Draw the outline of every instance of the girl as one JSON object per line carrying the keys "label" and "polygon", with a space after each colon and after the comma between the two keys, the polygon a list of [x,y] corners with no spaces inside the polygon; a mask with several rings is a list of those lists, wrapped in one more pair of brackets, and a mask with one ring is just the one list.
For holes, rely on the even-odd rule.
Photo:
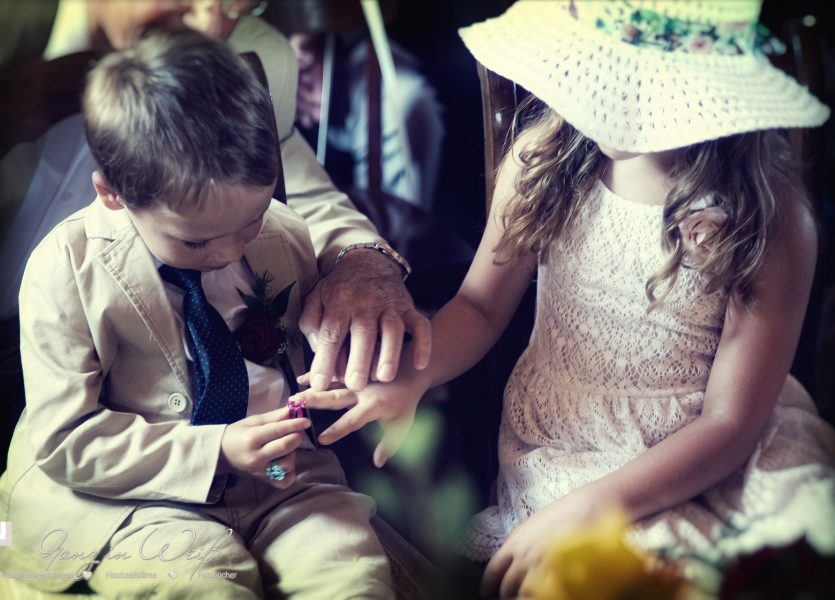
{"label": "girl", "polygon": [[643,547],[681,553],[717,549],[721,556],[806,535],[822,550],[835,550],[835,434],[815,413],[810,397],[788,374],[808,299],[816,256],[816,228],[783,135],[775,128],[819,126],[830,111],[758,53],[766,41],[756,37],[759,2],[576,1],[572,2],[517,2],[501,17],[461,30],[467,47],[484,66],[523,85],[545,104],[517,138],[499,170],[491,213],[477,256],[458,294],[433,318],[433,355],[429,369],[415,372],[406,356],[397,381],[356,392],[303,393],[309,407],[354,407],[319,439],[327,443],[373,419],[403,425],[388,430],[374,456],[379,466],[396,448],[423,392],[473,366],[499,337],[535,273],[538,281],[537,314],[533,334],[506,387],[499,445],[498,503],[476,516],[464,541],[464,554],[487,563],[482,591],[514,596],[525,574],[554,537],[617,503],[633,518],[632,539]]}

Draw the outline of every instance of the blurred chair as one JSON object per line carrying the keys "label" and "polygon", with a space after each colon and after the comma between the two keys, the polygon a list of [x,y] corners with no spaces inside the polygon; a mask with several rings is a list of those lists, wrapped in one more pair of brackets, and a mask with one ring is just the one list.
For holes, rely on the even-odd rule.
{"label": "blurred chair", "polygon": [[[327,34],[342,31],[365,31],[369,49],[366,58],[366,75],[368,83],[368,141],[369,155],[368,192],[374,202],[379,202],[382,183],[381,73],[378,57],[370,38],[360,1],[330,0],[298,0],[291,2],[272,2],[261,17],[288,36],[294,33]],[[332,78],[327,65],[333,59],[326,44],[323,90],[323,121],[327,121],[329,90]],[[384,23],[388,23],[394,18],[397,0],[383,0],[379,3]],[[327,123],[320,127],[317,156],[324,165]]]}
{"label": "blurred chair", "polygon": [[488,69],[478,62],[476,65],[481,88],[481,95],[484,139],[486,214],[490,213],[496,173],[504,152],[509,145],[509,137],[517,106],[529,93],[520,86]]}
{"label": "blurred chair", "polygon": [[[452,230],[435,220],[426,210],[382,190],[382,99],[380,66],[360,0],[299,0],[292,2],[271,2],[261,17],[286,34],[299,33],[321,34],[348,31],[363,31],[369,40],[366,67],[368,82],[368,171],[368,188],[348,187],[343,189],[358,209],[369,217],[383,237],[411,263],[414,272],[406,283],[418,306],[430,310],[437,309],[454,294],[474,255],[473,249],[463,242]],[[396,15],[396,0],[379,0],[379,5],[383,23],[389,23]],[[321,150],[325,140],[320,136],[318,144]]]}

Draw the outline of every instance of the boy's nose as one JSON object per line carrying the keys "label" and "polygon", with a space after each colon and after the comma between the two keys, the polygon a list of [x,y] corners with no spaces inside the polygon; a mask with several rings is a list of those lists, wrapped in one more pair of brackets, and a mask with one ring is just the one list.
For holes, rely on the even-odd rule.
{"label": "boy's nose", "polygon": [[230,240],[213,255],[213,261],[218,267],[222,267],[238,261],[244,256],[244,243],[240,240]]}

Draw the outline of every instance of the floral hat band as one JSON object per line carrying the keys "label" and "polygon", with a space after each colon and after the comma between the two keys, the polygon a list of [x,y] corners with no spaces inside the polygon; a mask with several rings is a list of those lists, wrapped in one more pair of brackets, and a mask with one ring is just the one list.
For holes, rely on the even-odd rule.
{"label": "floral hat band", "polygon": [[679,52],[703,54],[710,53],[721,55],[740,55],[748,53],[781,54],[785,52],[785,46],[763,25],[756,22],[757,15],[753,14],[753,20],[737,20],[712,23],[673,17],[649,8],[643,8],[641,3],[625,0],[585,3],[580,6],[572,0],[565,7],[571,17],[585,26],[634,45],[645,45],[669,52]]}
{"label": "floral hat band", "polygon": [[830,110],[791,77],[772,65],[764,54],[779,51],[782,46],[758,22],[761,0],[518,0],[501,15],[458,31],[470,52],[486,68],[521,85],[552,108],[589,139],[617,150],[640,153],[659,152],[732,135],[767,129],[819,127],[828,119]]}

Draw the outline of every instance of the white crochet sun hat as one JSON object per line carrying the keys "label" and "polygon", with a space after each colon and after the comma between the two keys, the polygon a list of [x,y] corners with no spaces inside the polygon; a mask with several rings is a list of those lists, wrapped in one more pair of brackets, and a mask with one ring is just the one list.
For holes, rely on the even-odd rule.
{"label": "white crochet sun hat", "polygon": [[556,110],[563,117],[586,136],[603,145],[627,152],[656,152],[740,133],[764,129],[822,126],[831,111],[794,80],[770,64],[761,48],[774,43],[757,23],[762,0],[519,0],[500,16],[458,31],[468,49],[486,68],[521,85]]}

